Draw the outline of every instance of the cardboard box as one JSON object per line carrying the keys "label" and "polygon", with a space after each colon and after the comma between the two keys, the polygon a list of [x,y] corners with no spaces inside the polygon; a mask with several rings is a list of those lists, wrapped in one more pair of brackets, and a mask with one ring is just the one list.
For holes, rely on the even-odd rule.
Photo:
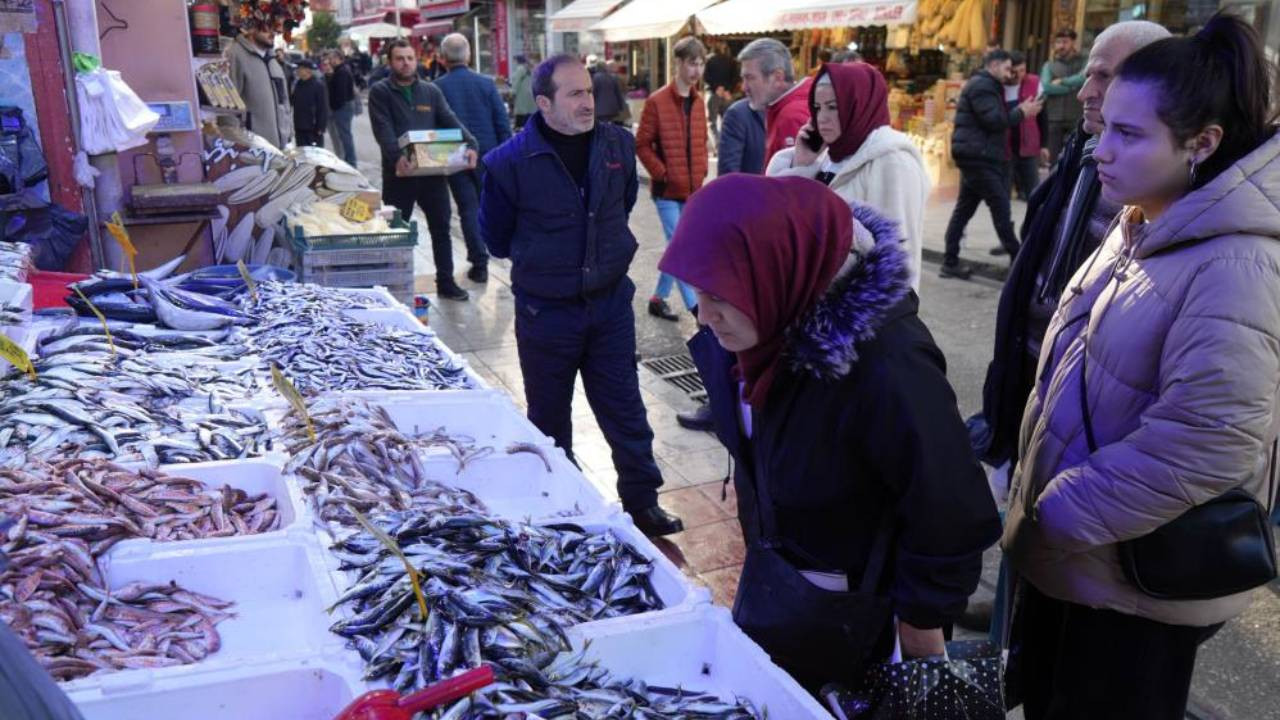
{"label": "cardboard box", "polygon": [[414,169],[407,174],[416,176],[439,175],[449,175],[468,168],[465,156],[468,149],[460,129],[408,131],[399,138],[399,146]]}

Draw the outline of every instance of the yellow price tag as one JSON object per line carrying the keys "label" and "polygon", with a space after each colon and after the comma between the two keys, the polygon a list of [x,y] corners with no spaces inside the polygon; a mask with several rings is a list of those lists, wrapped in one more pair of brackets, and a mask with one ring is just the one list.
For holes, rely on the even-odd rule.
{"label": "yellow price tag", "polygon": [[138,288],[138,280],[135,261],[138,252],[132,243],[127,230],[118,211],[112,213],[111,220],[105,224],[109,232],[116,240],[127,258],[134,286]]}
{"label": "yellow price tag", "polygon": [[23,348],[19,346],[6,336],[0,334],[0,356],[7,360],[16,368],[27,373],[32,380],[36,379],[36,374],[33,363]]}
{"label": "yellow price tag", "polygon": [[75,291],[86,304],[91,311],[100,321],[103,327],[113,358],[117,353],[112,336],[109,330],[107,319],[83,293],[78,286],[72,285]]}
{"label": "yellow price tag", "polygon": [[278,392],[287,400],[292,407],[303,419],[305,423],[309,440],[314,443],[317,439],[313,424],[306,407],[304,399],[288,378],[284,376],[277,365],[272,364],[271,369],[273,383]]}
{"label": "yellow price tag", "polygon": [[356,222],[366,222],[372,219],[373,212],[368,203],[357,197],[351,197],[342,206],[340,212],[341,216],[349,220]]}
{"label": "yellow price tag", "polygon": [[255,302],[259,301],[256,287],[256,283],[252,277],[243,259],[237,260],[237,267],[248,289],[251,299]]}
{"label": "yellow price tag", "polygon": [[352,512],[359,523],[376,539],[384,545],[403,562],[410,579],[412,588],[421,612],[422,618],[425,622],[429,612],[420,584],[418,570],[414,568],[397,543],[387,535],[375,527],[357,510],[348,504],[348,509]]}

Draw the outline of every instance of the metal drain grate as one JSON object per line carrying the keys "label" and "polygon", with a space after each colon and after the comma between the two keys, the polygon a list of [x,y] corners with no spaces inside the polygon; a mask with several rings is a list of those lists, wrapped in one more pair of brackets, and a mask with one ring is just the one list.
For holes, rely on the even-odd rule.
{"label": "metal drain grate", "polygon": [[677,387],[692,399],[701,402],[705,402],[707,398],[705,388],[690,355],[686,354],[681,354],[645,360],[643,362],[644,366],[667,382]]}

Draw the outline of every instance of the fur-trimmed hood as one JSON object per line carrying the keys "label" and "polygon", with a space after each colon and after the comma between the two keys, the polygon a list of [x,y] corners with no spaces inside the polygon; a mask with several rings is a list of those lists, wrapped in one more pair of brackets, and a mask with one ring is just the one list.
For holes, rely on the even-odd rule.
{"label": "fur-trimmed hood", "polygon": [[855,243],[849,259],[837,274],[830,287],[818,304],[787,330],[784,356],[788,368],[793,372],[825,380],[834,380],[847,375],[858,358],[858,345],[874,337],[892,310],[910,292],[908,262],[897,223],[885,218],[867,206],[850,204],[855,224]]}

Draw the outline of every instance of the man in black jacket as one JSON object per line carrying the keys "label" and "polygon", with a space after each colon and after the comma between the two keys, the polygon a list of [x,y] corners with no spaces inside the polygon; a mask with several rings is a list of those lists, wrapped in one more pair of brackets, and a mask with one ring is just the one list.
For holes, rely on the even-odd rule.
{"label": "man in black jacket", "polygon": [[355,169],[357,161],[352,132],[352,124],[355,112],[355,81],[351,70],[342,53],[336,50],[330,50],[326,56],[332,70],[327,79],[329,98],[329,108],[332,114],[334,134],[341,151],[341,158]]}
{"label": "man in black jacket", "polygon": [[992,253],[1016,255],[1019,245],[1012,221],[1008,172],[1008,130],[1016,127],[1026,118],[1035,116],[1042,108],[1043,98],[1035,98],[1022,102],[1011,112],[1005,107],[1004,86],[1012,76],[1012,61],[1009,52],[997,49],[987,54],[983,67],[966,84],[958,101],[952,143],[952,155],[961,175],[960,193],[945,234],[946,252],[940,276],[967,279],[972,270],[959,261],[960,242],[966,226],[982,201],[988,205],[1002,247]]}
{"label": "man in black jacket", "polygon": [[305,60],[298,63],[296,70],[296,82],[293,88],[291,99],[296,141],[299,146],[305,145],[322,147],[324,131],[328,121],[329,105],[325,83],[315,76],[315,66],[313,62]]}
{"label": "man in black jacket", "polygon": [[384,202],[397,208],[405,219],[410,218],[415,202],[425,215],[432,241],[438,295],[448,300],[465,301],[469,296],[453,278],[453,261],[450,228],[450,194],[446,176],[407,176],[412,167],[398,145],[399,136],[411,130],[459,128],[469,148],[467,154],[468,164],[473,170],[477,161],[477,143],[473,135],[463,127],[450,108],[442,92],[435,85],[418,79],[416,51],[407,40],[397,39],[389,43],[388,59],[392,69],[390,77],[375,84],[369,91],[368,105],[372,130],[381,150]]}

